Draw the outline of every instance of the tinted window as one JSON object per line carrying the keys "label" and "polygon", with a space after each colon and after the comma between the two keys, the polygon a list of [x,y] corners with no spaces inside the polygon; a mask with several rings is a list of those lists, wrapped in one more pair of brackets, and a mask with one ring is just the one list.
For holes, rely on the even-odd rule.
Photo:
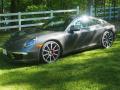
{"label": "tinted window", "polygon": [[69,18],[54,18],[50,20],[44,24],[42,28],[48,30],[57,30],[60,31],[58,30],[62,31],[60,30],[64,31],[70,23],[71,21],[71,19]]}
{"label": "tinted window", "polygon": [[77,29],[81,29],[82,26],[80,25],[82,25],[80,21],[77,21],[75,24],[75,28]]}
{"label": "tinted window", "polygon": [[82,20],[77,20],[74,25],[75,25],[75,28],[80,29],[85,29],[90,27],[91,26],[101,24],[101,22],[99,20],[91,18],[87,18],[89,19],[86,21],[85,21],[81,19]]}
{"label": "tinted window", "polygon": [[89,20],[85,22],[81,20],[79,20],[75,22],[75,27],[79,28],[77,29],[82,29],[87,28],[92,25],[92,22],[89,18]]}
{"label": "tinted window", "polygon": [[96,19],[92,19],[91,22],[92,24],[90,25],[97,25],[102,23],[100,21]]}

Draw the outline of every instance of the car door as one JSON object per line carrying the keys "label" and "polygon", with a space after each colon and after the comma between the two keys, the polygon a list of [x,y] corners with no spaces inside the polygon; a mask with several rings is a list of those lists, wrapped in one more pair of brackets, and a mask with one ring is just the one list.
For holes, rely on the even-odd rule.
{"label": "car door", "polygon": [[67,33],[65,40],[66,38],[65,42],[66,41],[65,43],[66,47],[65,45],[66,51],[68,51],[66,50],[71,51],[76,49],[80,49],[80,48],[85,46],[89,44],[89,42],[91,39],[93,33],[92,32],[88,30],[88,27],[80,28],[83,27],[81,23],[80,19],[78,19],[74,21],[70,26],[70,27],[73,26],[77,29],[71,33]]}
{"label": "car door", "polygon": [[99,39],[101,34],[99,33],[102,33],[104,29],[103,28],[102,22],[98,19],[94,18],[91,19],[91,24],[89,26],[91,36],[92,35],[91,39],[89,43],[89,46],[91,44],[92,45],[96,45],[100,40]]}
{"label": "car door", "polygon": [[66,45],[64,47],[66,52],[70,52],[76,49],[77,47],[80,35],[80,31],[75,31],[71,33],[67,32],[66,32],[64,45]]}
{"label": "car door", "polygon": [[79,26],[80,29],[79,36],[78,44],[77,49],[84,48],[93,43],[92,42],[92,41],[96,32],[96,30],[95,29],[91,29],[90,27],[95,25],[93,24],[95,24],[93,19],[92,18],[88,18],[88,21],[85,21],[79,20],[74,24],[78,26]]}
{"label": "car door", "polygon": [[[80,26],[79,25],[75,25],[75,22],[78,20],[73,20],[70,24],[70,26],[69,24],[66,30],[65,39],[64,45],[66,45],[64,47],[66,52],[70,52],[76,49],[77,49],[79,40],[80,38],[81,33],[80,30]],[[73,26],[76,26],[77,30],[77,31],[70,32],[70,28]]]}
{"label": "car door", "polygon": [[73,26],[74,24],[74,27],[78,30],[71,33],[66,33],[66,35],[65,40],[66,38],[65,43],[65,47],[66,51],[70,51],[78,49],[83,48],[91,44],[95,44],[94,43],[95,38],[94,40],[95,36],[95,35],[97,31],[96,23],[97,24],[94,20],[95,19],[89,18],[88,17],[88,21],[84,22],[82,22],[82,20],[78,18],[78,19],[75,20],[69,27]]}

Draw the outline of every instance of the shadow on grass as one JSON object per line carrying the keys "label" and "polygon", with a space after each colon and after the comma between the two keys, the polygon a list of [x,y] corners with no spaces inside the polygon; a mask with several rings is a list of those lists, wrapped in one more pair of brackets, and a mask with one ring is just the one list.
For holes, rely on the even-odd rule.
{"label": "shadow on grass", "polygon": [[[38,62],[40,63],[36,62],[27,62],[29,63],[25,62],[27,63],[22,62],[24,63],[20,62],[22,63],[18,62],[19,63],[15,62],[9,62],[12,60],[6,57],[6,56],[2,54],[2,51],[0,54],[0,70],[6,70],[20,68],[33,66],[40,65],[41,65],[41,66],[46,64],[44,63],[42,63]],[[91,51],[97,49],[99,49],[99,47],[93,47],[79,51],[74,52],[63,56],[59,59],[64,59],[66,57],[70,57],[68,56],[74,55],[74,57],[77,57],[79,52],[80,53],[87,51]]]}
{"label": "shadow on grass", "polygon": [[[116,55],[120,57],[120,55],[118,54],[116,54],[120,52],[116,52],[116,53],[113,53],[113,55],[105,57],[92,58],[87,60],[89,62],[83,63],[66,64],[54,65],[50,65],[42,66],[43,69],[45,70],[41,71],[40,68],[41,70],[41,66],[38,67],[37,66],[37,71],[33,72],[25,71],[19,71],[8,73],[6,73],[2,75],[0,75],[0,80],[1,80],[0,84],[3,86],[19,84],[28,84],[35,89],[56,88],[55,89],[57,90],[62,89],[60,90],[66,89],[65,84],[73,83],[73,87],[69,86],[71,89],[72,90],[76,90],[74,86],[74,82],[77,82],[79,86],[79,88],[83,87],[90,88],[90,86],[88,85],[97,84],[104,85],[104,88],[99,87],[100,89],[101,90],[119,90],[120,88],[120,63],[119,65],[120,61],[119,58],[116,58]],[[83,83],[86,82],[85,86],[82,86],[82,83]],[[85,82],[82,82],[83,80]],[[74,56],[73,57],[74,59]],[[87,83],[88,82],[90,83]]]}
{"label": "shadow on grass", "polygon": [[24,67],[29,67],[37,64],[35,63],[29,63],[31,64],[23,63],[16,63],[8,62],[12,60],[9,59],[1,53],[0,54],[0,70],[6,70],[19,68]]}
{"label": "shadow on grass", "polygon": [[[0,76],[0,85],[4,86],[5,87],[7,86],[22,85],[24,86],[26,84],[32,86],[29,88],[34,89],[49,89],[54,90],[52,89],[59,90],[89,90],[87,89],[95,90],[99,89],[100,90],[120,90],[120,58],[119,60],[120,54],[120,38],[117,38],[117,40],[115,43],[114,47],[111,49],[105,50],[103,54],[107,54],[104,56],[98,56],[98,57],[93,54],[95,56],[91,56],[91,58],[89,58],[85,59],[85,62],[80,62],[76,57],[77,54],[74,55],[69,57],[69,56],[65,58],[71,63],[67,63],[68,62],[64,61],[65,63],[59,62],[53,63],[55,64],[40,65],[34,68],[31,68],[23,70],[19,70],[11,72],[7,72],[1,75]],[[2,67],[6,67],[8,65],[4,64],[6,65]],[[74,62],[75,59],[78,62]]]}

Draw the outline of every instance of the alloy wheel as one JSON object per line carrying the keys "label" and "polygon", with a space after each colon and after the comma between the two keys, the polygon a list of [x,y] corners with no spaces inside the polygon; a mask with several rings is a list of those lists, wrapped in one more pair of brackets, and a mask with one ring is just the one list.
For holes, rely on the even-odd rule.
{"label": "alloy wheel", "polygon": [[60,54],[60,48],[59,44],[53,41],[48,41],[50,42],[46,42],[43,47],[42,50],[42,57],[45,62],[50,63],[54,62],[55,61],[59,58]]}
{"label": "alloy wheel", "polygon": [[105,31],[102,38],[102,45],[104,48],[108,48],[112,46],[113,40],[114,37],[113,32],[109,31]]}

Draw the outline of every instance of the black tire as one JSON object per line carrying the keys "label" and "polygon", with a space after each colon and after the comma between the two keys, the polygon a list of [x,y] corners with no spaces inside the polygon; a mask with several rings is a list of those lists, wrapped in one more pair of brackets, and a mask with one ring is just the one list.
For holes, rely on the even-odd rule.
{"label": "black tire", "polygon": [[42,61],[42,62],[47,63],[51,63],[56,61],[60,56],[61,52],[61,48],[59,44],[57,42],[53,41],[49,41],[47,42],[43,45],[43,46],[41,50],[41,54],[40,52],[41,56],[40,54]]}
{"label": "black tire", "polygon": [[110,48],[112,46],[114,39],[114,33],[111,31],[105,31],[102,36],[101,41],[101,46],[104,48]]}

